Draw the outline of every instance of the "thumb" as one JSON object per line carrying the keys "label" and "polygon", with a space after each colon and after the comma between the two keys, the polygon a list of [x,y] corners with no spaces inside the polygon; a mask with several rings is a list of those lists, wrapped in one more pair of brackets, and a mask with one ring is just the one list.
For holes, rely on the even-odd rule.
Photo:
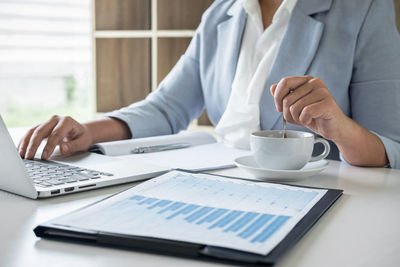
{"label": "thumb", "polygon": [[60,144],[60,148],[61,154],[65,155],[74,153],[76,152],[83,151],[87,150],[88,146],[85,141],[84,138],[79,138]]}
{"label": "thumb", "polygon": [[277,88],[277,84],[273,84],[270,88],[270,92],[272,96],[274,96],[276,88]]}

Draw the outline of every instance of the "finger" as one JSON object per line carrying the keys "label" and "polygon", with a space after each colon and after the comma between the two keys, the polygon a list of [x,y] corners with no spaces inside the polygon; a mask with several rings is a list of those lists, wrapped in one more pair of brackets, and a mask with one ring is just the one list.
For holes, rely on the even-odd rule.
{"label": "finger", "polygon": [[20,155],[23,159],[25,156],[25,154],[30,140],[32,135],[38,126],[34,126],[36,127],[31,128],[24,136],[20,141],[17,148]]}
{"label": "finger", "polygon": [[299,87],[314,78],[311,76],[291,76],[293,77],[288,77],[281,79],[277,86],[275,90],[274,97],[275,105],[277,109],[278,112],[282,112],[283,108],[282,100],[283,102],[283,100],[291,90],[295,89]]}
{"label": "finger", "polygon": [[291,119],[294,120],[289,122],[300,125],[304,124],[300,121],[300,115],[304,108],[314,103],[321,101],[326,98],[326,94],[322,91],[326,89],[322,88],[317,88],[319,89],[314,89],[308,94],[304,96],[299,99],[289,107],[290,115],[291,113]]}
{"label": "finger", "polygon": [[22,138],[20,138],[17,148],[19,150],[21,148],[22,148],[24,141],[30,138],[34,131],[39,125],[36,126],[31,128],[24,134]]}
{"label": "finger", "polygon": [[297,120],[292,116],[292,112],[291,110],[293,105],[301,99],[306,96],[312,92],[314,88],[312,83],[306,83],[301,86],[297,88],[293,91],[289,91],[289,94],[283,99],[282,103],[283,107],[282,110],[284,114],[286,121],[291,122],[289,123],[293,123]]}
{"label": "finger", "polygon": [[33,159],[34,155],[35,155],[37,150],[43,139],[47,138],[53,129],[57,124],[59,120],[59,116],[54,116],[51,118],[45,123],[37,127],[33,133],[29,143],[25,157],[25,158],[29,159]]}
{"label": "finger", "polygon": [[322,100],[311,104],[304,107],[300,114],[299,119],[299,120],[303,125],[308,126],[312,124],[313,119],[317,119],[323,117],[323,116],[325,112],[325,102]]}
{"label": "finger", "polygon": [[295,103],[300,99],[305,96],[309,94],[315,89],[315,85],[312,83],[307,82],[294,90],[290,91],[289,92],[283,99],[282,102],[283,108],[288,107],[289,107]]}
{"label": "finger", "polygon": [[61,143],[60,146],[60,150],[61,154],[66,155],[71,154],[76,152],[85,151],[89,148],[88,142],[86,140],[83,136],[78,137],[78,138],[68,142]]}
{"label": "finger", "polygon": [[274,96],[277,86],[277,84],[273,84],[270,88],[270,92],[272,96]]}
{"label": "finger", "polygon": [[56,146],[60,144],[63,140],[65,138],[69,136],[72,136],[72,138],[75,138],[76,134],[79,134],[74,127],[72,118],[68,117],[65,117],[56,125],[51,133],[48,138],[46,145],[43,150],[42,157],[40,158],[44,159],[48,159],[53,152]]}

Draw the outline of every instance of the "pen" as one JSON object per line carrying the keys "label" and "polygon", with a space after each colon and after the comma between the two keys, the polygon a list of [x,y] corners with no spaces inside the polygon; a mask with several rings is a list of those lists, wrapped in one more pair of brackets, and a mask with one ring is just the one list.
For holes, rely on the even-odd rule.
{"label": "pen", "polygon": [[145,153],[158,152],[168,150],[185,148],[191,146],[191,144],[189,143],[172,143],[174,144],[159,145],[140,147],[136,147],[130,151],[134,154]]}

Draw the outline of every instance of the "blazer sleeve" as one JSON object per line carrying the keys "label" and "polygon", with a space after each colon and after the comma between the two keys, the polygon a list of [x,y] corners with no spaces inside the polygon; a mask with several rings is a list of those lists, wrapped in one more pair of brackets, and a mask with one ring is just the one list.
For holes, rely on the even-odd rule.
{"label": "blazer sleeve", "polygon": [[133,138],[171,134],[186,128],[192,120],[199,117],[204,107],[204,101],[199,70],[199,44],[202,33],[202,24],[200,24],[188,48],[185,53],[166,77],[160,84],[157,90],[149,94],[145,99],[118,110],[106,114],[106,116],[119,119],[127,124],[131,132]]}
{"label": "blazer sleeve", "polygon": [[379,137],[385,148],[391,168],[400,168],[400,37],[395,24],[395,19],[393,1],[389,0],[373,0],[358,36],[352,79],[350,86],[350,96],[352,117],[355,121],[375,134]]}

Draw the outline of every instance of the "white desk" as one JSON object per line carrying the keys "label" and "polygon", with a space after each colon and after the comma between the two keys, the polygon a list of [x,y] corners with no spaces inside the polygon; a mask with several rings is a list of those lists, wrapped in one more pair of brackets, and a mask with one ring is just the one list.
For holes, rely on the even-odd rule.
{"label": "white desk", "polygon": [[[400,170],[352,167],[336,161],[330,161],[329,167],[321,174],[292,184],[344,189],[344,194],[303,238],[280,260],[276,266],[326,266],[400,266]],[[172,266],[217,266],[218,264],[127,250],[108,248],[40,239],[35,236],[32,229],[39,224],[52,218],[73,210],[131,186],[132,184],[106,188],[43,200],[32,200],[0,191],[0,265],[9,267],[18,266],[69,266]],[[215,172],[220,174],[241,177],[248,177],[246,173],[236,168]]]}

